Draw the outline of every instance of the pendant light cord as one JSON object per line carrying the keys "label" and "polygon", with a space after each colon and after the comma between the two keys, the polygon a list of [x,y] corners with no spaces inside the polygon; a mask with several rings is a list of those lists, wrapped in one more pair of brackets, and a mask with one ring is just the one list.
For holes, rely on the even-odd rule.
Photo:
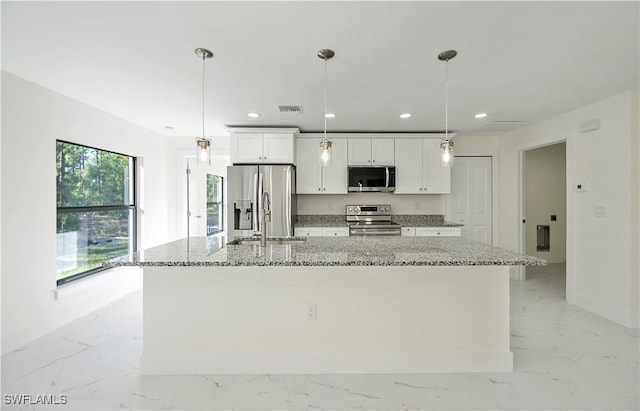
{"label": "pendant light cord", "polygon": [[204,140],[205,136],[205,118],[204,120],[205,113],[204,109],[205,99],[205,61],[206,57],[203,53],[202,61],[203,59],[202,72],[202,137]]}
{"label": "pendant light cord", "polygon": [[448,143],[449,140],[448,133],[448,69],[449,59],[446,60],[445,79],[445,139]]}
{"label": "pendant light cord", "polygon": [[326,135],[327,131],[327,59],[325,56],[324,61],[324,114],[324,141],[328,140],[327,139]]}

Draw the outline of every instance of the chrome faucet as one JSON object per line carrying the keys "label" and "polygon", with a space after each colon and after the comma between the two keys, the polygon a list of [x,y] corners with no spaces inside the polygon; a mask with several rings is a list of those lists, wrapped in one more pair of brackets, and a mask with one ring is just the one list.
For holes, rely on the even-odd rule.
{"label": "chrome faucet", "polygon": [[264,192],[262,195],[262,207],[261,234],[261,238],[260,247],[266,247],[267,233],[266,223],[271,220],[270,197],[269,192]]}

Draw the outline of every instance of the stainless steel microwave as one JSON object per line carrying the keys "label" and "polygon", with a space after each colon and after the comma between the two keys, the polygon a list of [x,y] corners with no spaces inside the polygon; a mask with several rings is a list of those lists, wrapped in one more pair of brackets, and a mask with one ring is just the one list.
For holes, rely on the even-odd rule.
{"label": "stainless steel microwave", "polygon": [[396,173],[395,167],[391,166],[348,166],[348,192],[391,192],[395,191]]}

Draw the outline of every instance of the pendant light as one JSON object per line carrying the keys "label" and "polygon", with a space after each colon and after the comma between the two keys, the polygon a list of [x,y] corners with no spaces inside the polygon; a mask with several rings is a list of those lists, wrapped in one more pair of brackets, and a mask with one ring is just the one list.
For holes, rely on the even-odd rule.
{"label": "pendant light", "polygon": [[325,64],[324,65],[324,136],[320,143],[320,162],[322,166],[331,166],[331,152],[332,142],[327,139],[327,102],[327,60],[333,58],[336,52],[330,49],[320,49],[317,54],[318,57],[324,60]]}
{"label": "pendant light", "polygon": [[196,157],[198,165],[206,163],[211,166],[211,148],[212,144],[210,139],[205,138],[205,114],[204,109],[205,71],[205,60],[213,57],[213,53],[209,50],[204,48],[196,48],[194,51],[197,56],[202,59],[203,64],[202,79],[202,137],[196,137],[197,153]]}
{"label": "pendant light", "polygon": [[452,140],[448,134],[448,65],[449,61],[458,55],[456,50],[447,50],[442,52],[438,56],[438,60],[446,62],[445,81],[445,140],[441,142],[441,166],[449,167],[453,166],[454,154],[454,145]]}

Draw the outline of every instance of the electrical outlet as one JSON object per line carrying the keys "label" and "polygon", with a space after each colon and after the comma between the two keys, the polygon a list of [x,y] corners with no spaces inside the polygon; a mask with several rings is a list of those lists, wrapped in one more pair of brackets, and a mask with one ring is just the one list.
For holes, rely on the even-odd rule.
{"label": "electrical outlet", "polygon": [[317,304],[315,303],[307,303],[306,306],[306,316],[307,320],[317,320]]}

